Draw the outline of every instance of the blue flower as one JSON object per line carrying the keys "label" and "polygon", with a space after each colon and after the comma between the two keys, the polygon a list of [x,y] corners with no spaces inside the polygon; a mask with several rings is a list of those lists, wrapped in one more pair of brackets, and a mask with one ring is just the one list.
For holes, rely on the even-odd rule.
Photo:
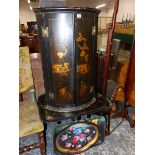
{"label": "blue flower", "polygon": [[75,128],[73,132],[75,135],[78,135],[83,132],[83,130],[80,126],[80,128]]}

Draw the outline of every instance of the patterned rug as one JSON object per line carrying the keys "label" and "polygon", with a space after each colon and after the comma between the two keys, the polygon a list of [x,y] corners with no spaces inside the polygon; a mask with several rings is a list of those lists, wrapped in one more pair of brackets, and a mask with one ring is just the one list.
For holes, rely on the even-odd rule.
{"label": "patterned rug", "polygon": [[[123,123],[115,130],[111,133],[111,135],[105,137],[105,141],[101,145],[94,147],[91,148],[85,152],[84,152],[79,155],[134,155],[135,153],[135,129],[130,127],[129,123],[127,121],[123,121]],[[25,145],[30,144],[35,141],[38,141],[37,137],[34,135],[35,136],[30,136],[24,139],[20,140],[20,146],[24,146]],[[27,153],[20,154],[23,155],[41,155],[39,149],[36,149],[32,150]],[[121,119],[113,119],[111,122],[111,131],[120,121],[121,123]],[[53,148],[52,148],[49,146],[47,146],[47,155],[57,155],[53,153]],[[49,140],[53,137],[50,137],[50,135],[47,135],[47,140]]]}

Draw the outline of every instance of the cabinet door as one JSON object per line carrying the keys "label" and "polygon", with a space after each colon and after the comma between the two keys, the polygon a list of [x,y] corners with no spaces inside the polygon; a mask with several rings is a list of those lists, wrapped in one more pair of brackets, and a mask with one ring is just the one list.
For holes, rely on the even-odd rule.
{"label": "cabinet door", "polygon": [[93,64],[94,65],[95,65],[94,62],[95,57],[94,56],[94,46],[94,38],[93,34],[94,28],[96,32],[96,28],[94,24],[94,17],[92,14],[86,13],[82,13],[84,14],[75,14],[75,41],[76,61],[76,100],[76,106],[81,105],[90,101],[95,97],[95,93],[94,89],[95,86],[93,78],[94,78],[94,72],[95,72]]}
{"label": "cabinet door", "polygon": [[49,23],[49,33],[51,52],[50,51],[51,59],[51,66],[49,67],[51,70],[51,79],[53,79],[53,91],[51,91],[51,97],[54,101],[55,105],[61,107],[68,107],[74,104],[74,75],[73,77],[74,71],[74,60],[73,39],[73,14],[71,13],[52,13],[50,19],[48,19]]}

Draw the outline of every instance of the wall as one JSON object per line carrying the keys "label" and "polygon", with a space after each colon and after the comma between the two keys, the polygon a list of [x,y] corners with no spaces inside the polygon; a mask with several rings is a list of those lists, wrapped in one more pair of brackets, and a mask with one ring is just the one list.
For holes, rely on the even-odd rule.
{"label": "wall", "polygon": [[[19,15],[20,23],[25,25],[26,26],[27,26],[27,22],[32,21],[36,21],[35,15],[32,9],[31,11],[29,7],[30,6],[27,1],[28,0],[20,0],[19,3]],[[32,4],[31,3],[32,7],[37,7],[37,4],[33,3]]]}
{"label": "wall", "polygon": [[[121,22],[122,20],[123,14],[124,14],[125,19],[128,13],[130,17],[130,13],[132,17],[135,15],[135,0],[120,0],[119,3],[119,8],[117,16],[117,22]],[[113,8],[106,10],[104,10],[104,11],[100,13],[100,16],[112,17],[113,13]]]}
{"label": "wall", "polygon": [[[20,23],[23,24],[27,25],[27,21],[34,21],[36,20],[34,12],[31,9],[30,11],[29,5],[27,1],[28,0],[20,0],[19,5],[19,13]],[[123,14],[124,14],[124,15],[126,19],[127,13],[132,16],[134,16],[135,12],[135,0],[120,0],[119,3],[119,8],[117,16],[117,22],[121,22]],[[101,12],[99,16],[101,16],[112,17],[113,11],[113,7],[107,10],[107,9]],[[33,8],[34,7],[38,7],[38,4],[32,3]],[[103,27],[105,27],[104,25]]]}

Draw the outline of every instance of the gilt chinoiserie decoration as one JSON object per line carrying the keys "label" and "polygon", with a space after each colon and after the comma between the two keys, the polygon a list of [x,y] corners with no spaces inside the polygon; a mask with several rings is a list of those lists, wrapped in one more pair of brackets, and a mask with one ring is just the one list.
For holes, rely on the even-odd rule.
{"label": "gilt chinoiserie decoration", "polygon": [[98,18],[99,10],[90,8],[38,8],[34,9],[38,25],[38,31],[40,39],[41,47],[41,51],[42,63],[43,69],[46,100],[46,108],[58,111],[74,111],[85,107],[95,102],[96,70],[96,58],[97,38]]}

